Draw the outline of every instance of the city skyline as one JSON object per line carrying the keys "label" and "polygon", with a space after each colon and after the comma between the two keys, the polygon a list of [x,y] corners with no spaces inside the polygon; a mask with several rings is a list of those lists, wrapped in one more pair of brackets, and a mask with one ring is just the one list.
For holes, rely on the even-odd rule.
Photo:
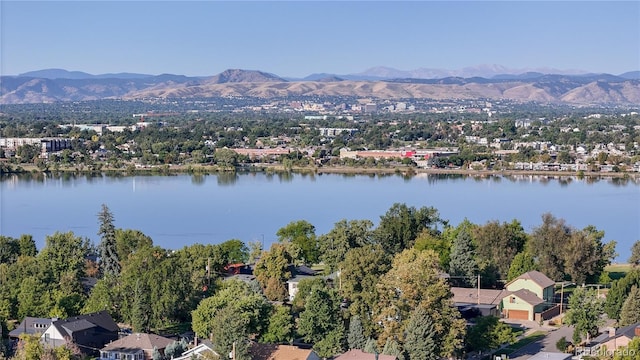
{"label": "city skyline", "polygon": [[56,68],[97,74],[126,72],[152,74],[170,73],[191,76],[213,75],[231,68],[260,70],[286,77],[304,77],[313,73],[351,74],[381,66],[407,71],[422,68],[454,70],[485,64],[498,64],[509,68],[524,69],[547,68],[616,74],[640,69],[640,1],[608,2],[582,1],[548,2],[429,1],[417,2],[340,1],[232,2],[209,1],[195,2],[146,1],[134,2],[58,1],[35,2],[1,1],[0,6],[0,74],[12,75],[43,69]]}

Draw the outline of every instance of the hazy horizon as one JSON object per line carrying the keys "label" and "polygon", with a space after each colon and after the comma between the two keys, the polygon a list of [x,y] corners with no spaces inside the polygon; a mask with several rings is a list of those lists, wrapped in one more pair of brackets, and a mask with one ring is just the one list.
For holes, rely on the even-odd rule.
{"label": "hazy horizon", "polygon": [[640,70],[640,30],[640,10],[640,2],[620,1],[511,2],[499,1],[442,2],[438,1],[391,2],[379,1],[335,1],[235,2],[213,1],[189,2],[158,1],[116,2],[84,1],[59,2],[55,1],[32,2],[2,1],[0,5],[1,35],[0,75],[13,75],[45,69],[62,69],[98,75],[107,73],[176,74],[190,76],[210,76],[228,69],[258,70],[284,77],[301,78],[315,73],[354,74],[381,66],[407,71],[423,68],[430,69],[456,70],[486,64],[496,64],[514,69],[552,68],[566,71],[617,74]]}

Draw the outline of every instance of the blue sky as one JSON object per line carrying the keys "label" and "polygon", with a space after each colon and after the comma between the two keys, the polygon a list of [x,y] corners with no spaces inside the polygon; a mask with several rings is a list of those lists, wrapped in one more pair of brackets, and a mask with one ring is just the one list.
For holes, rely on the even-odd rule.
{"label": "blue sky", "polygon": [[640,69],[640,2],[552,1],[517,2],[513,1],[421,1],[399,2],[365,1],[344,2],[340,1],[225,2],[215,1],[185,2],[153,1],[81,1],[59,2],[9,1],[1,0],[0,5],[0,74],[11,75],[47,68],[62,68],[95,74],[125,72],[156,74],[169,73],[193,76],[213,75],[230,68],[262,70],[282,76],[300,77],[321,72],[340,74],[357,73],[374,66],[387,66],[402,70],[422,68],[456,69],[483,64],[498,64],[513,68],[543,68],[570,69],[617,74]]}

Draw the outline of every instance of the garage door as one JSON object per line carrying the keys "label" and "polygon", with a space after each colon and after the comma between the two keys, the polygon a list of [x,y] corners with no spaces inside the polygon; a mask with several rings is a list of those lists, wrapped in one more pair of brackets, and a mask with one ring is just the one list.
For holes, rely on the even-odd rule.
{"label": "garage door", "polygon": [[508,318],[510,319],[529,320],[529,312],[526,310],[509,310],[508,314]]}

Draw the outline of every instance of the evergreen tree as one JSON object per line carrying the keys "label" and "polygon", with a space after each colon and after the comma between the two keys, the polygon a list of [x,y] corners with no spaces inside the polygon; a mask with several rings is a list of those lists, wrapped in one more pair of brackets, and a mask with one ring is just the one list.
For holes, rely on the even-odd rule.
{"label": "evergreen tree", "polygon": [[622,326],[630,325],[635,323],[640,322],[640,289],[634,285],[631,289],[629,294],[623,304],[620,314],[620,318],[619,325]]}
{"label": "evergreen tree", "polygon": [[475,250],[470,231],[466,226],[459,231],[457,236],[453,243],[450,258],[450,275],[455,278],[453,282],[461,285],[462,286],[471,287],[475,282],[474,278],[478,275],[478,265],[475,258]]}
{"label": "evergreen tree", "polygon": [[349,326],[349,331],[347,340],[349,349],[363,349],[366,344],[366,339],[364,335],[364,330],[361,322],[359,316],[352,316]]}
{"label": "evergreen tree", "polygon": [[116,231],[113,222],[114,220],[113,215],[105,204],[102,204],[102,208],[98,215],[98,217],[100,224],[98,235],[101,235],[101,240],[98,251],[99,251],[100,263],[101,269],[104,275],[119,275],[121,268],[118,256],[116,242]]}
{"label": "evergreen tree", "polygon": [[404,348],[409,360],[435,360],[440,358],[436,341],[437,334],[434,329],[434,325],[427,311],[423,307],[418,307],[413,312],[405,330]]}
{"label": "evergreen tree", "polygon": [[395,340],[391,338],[387,338],[387,340],[385,344],[383,349],[382,354],[395,356],[399,360],[405,360],[405,358],[403,352],[399,343]]}
{"label": "evergreen tree", "polygon": [[138,279],[135,287],[133,305],[131,312],[131,322],[134,332],[147,332],[150,327],[151,319],[151,306],[149,296],[150,291],[144,282]]}
{"label": "evergreen tree", "polygon": [[640,240],[637,240],[632,246],[631,251],[631,255],[629,259],[629,263],[635,267],[636,266],[640,265]]}
{"label": "evergreen tree", "polygon": [[377,344],[375,340],[371,338],[368,338],[364,347],[363,351],[367,353],[379,353],[379,351],[377,347]]}
{"label": "evergreen tree", "polygon": [[154,346],[152,356],[152,360],[163,360],[162,354],[160,352],[157,347]]}

